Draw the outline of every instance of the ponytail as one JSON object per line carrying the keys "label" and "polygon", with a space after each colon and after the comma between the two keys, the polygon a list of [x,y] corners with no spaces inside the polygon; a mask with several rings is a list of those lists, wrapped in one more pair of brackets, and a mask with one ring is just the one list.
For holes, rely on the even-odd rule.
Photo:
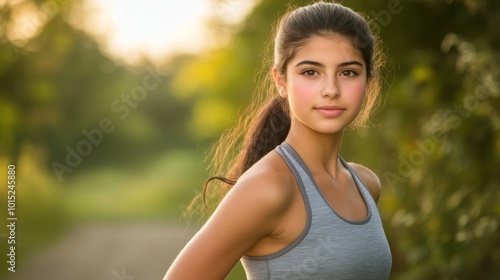
{"label": "ponytail", "polygon": [[285,99],[277,95],[267,103],[264,106],[258,114],[255,122],[248,132],[243,143],[243,148],[241,152],[241,164],[240,169],[235,170],[239,176],[247,170],[254,164],[277,146],[284,141],[290,129],[290,119],[288,105]]}
{"label": "ponytail", "polygon": [[[259,109],[254,110],[259,104],[255,103],[247,109],[248,114],[242,115],[244,116],[234,128],[223,135],[214,148],[212,153],[213,157],[210,166],[218,175],[209,177],[205,182],[202,194],[193,200],[190,207],[192,209],[195,203],[201,196],[206,210],[211,212],[229,190],[237,181],[241,175],[263,157],[284,141],[290,129],[290,119],[288,105],[286,99],[276,95],[266,102]],[[239,151],[236,155],[235,151]]]}

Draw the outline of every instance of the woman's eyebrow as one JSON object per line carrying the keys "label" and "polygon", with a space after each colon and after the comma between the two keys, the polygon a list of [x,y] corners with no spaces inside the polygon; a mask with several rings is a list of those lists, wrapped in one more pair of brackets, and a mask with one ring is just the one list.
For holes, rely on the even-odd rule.
{"label": "woman's eyebrow", "polygon": [[322,63],[314,61],[307,60],[303,60],[305,61],[302,61],[296,64],[295,67],[296,67],[306,64],[320,67],[324,67],[324,65]]}
{"label": "woman's eyebrow", "polygon": [[[297,67],[305,64],[310,65],[321,67],[325,67],[323,66],[325,65],[319,62],[309,60],[305,60],[296,64],[295,67]],[[342,62],[342,63],[337,64],[337,66],[338,68],[347,66],[352,65],[358,65],[362,67],[363,67],[363,64],[361,62],[353,60],[353,61]]]}
{"label": "woman's eyebrow", "polygon": [[363,64],[361,62],[355,61],[346,61],[348,62],[343,62],[338,64],[337,67],[343,67],[351,65],[358,65],[362,67],[363,67]]}

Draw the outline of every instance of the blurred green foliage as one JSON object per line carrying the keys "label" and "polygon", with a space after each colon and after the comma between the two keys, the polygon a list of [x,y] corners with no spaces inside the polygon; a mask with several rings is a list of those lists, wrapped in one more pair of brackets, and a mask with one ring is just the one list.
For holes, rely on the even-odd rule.
{"label": "blurred green foliage", "polygon": [[[219,17],[212,22],[214,40],[227,43],[196,55],[179,55],[160,65],[145,61],[141,66],[126,66],[103,55],[94,39],[66,22],[67,16],[76,1],[25,1],[39,8],[49,2],[56,7],[33,38],[25,40],[9,37],[7,26],[15,21],[16,7],[0,4],[0,166],[3,180],[7,165],[15,162],[18,172],[18,202],[20,254],[25,254],[56,238],[68,225],[102,219],[114,220],[179,218],[190,199],[200,190],[207,173],[204,159],[210,145],[222,131],[233,124],[255,90],[264,58],[270,55],[268,45],[274,21],[289,8],[285,1],[258,1],[252,11],[240,24],[229,24]],[[343,145],[343,157],[372,168],[381,178],[384,190],[379,206],[393,254],[393,270],[391,279],[489,279],[500,274],[500,236],[498,232],[500,220],[500,136],[499,96],[500,78],[500,1],[438,0],[374,0],[370,1],[343,1],[346,5],[367,15],[383,42],[387,59],[384,72],[383,107],[374,118],[372,127],[347,131]],[[114,131],[102,134],[102,141],[59,179],[54,171],[53,162],[67,164],[68,148],[75,150],[82,141],[90,141],[82,131],[96,131],[105,117],[113,123]],[[153,72],[157,73],[158,86],[147,91],[146,97],[132,106],[125,99]],[[218,0],[213,3],[237,9],[237,1]],[[243,272],[239,266],[231,277],[240,278]],[[6,190],[0,194],[1,205],[6,205]],[[117,109],[113,104],[128,107],[128,114]],[[292,1],[292,5],[302,5],[311,1]],[[2,209],[0,219],[5,220],[6,214]]]}

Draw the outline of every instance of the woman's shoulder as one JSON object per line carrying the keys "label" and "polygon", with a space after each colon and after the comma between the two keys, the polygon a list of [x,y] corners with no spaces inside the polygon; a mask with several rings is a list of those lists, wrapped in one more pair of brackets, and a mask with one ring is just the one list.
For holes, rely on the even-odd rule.
{"label": "woman's shoulder", "polygon": [[273,151],[272,151],[265,156],[251,167],[239,178],[233,189],[245,189],[244,193],[248,193],[251,194],[245,198],[250,199],[255,199],[260,201],[260,203],[266,203],[272,208],[279,210],[285,210],[293,198],[293,188],[292,188],[294,179],[293,175],[280,155]]}
{"label": "woman's shoulder", "polygon": [[370,169],[369,168],[357,163],[349,162],[350,167],[351,166],[361,179],[376,202],[378,202],[381,192],[381,183],[379,177]]}

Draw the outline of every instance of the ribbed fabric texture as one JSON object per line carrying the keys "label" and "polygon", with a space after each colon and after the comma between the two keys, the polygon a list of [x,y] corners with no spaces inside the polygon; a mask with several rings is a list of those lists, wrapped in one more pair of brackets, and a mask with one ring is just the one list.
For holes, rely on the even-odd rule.
{"label": "ribbed fabric texture", "polygon": [[341,161],[350,172],[368,208],[368,214],[366,218],[360,221],[351,221],[340,216],[328,203],[317,187],[311,174],[304,162],[289,144],[285,142],[275,149],[285,160],[294,174],[305,202],[307,217],[306,227],[302,233],[294,242],[278,252],[264,256],[244,256],[241,260],[246,272],[247,280],[304,279],[314,280],[329,279],[388,279],[391,271],[392,259],[389,246],[382,225],[379,213],[376,204],[366,187],[352,168],[340,157]]}

